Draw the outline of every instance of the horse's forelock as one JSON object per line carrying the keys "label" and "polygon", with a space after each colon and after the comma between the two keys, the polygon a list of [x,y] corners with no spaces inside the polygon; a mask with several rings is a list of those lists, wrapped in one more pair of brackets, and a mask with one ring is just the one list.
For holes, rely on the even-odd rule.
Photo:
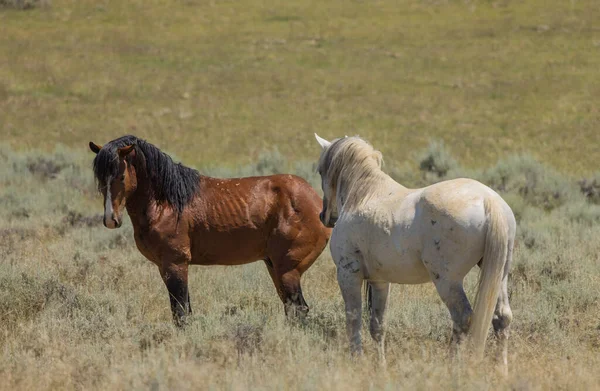
{"label": "horse's forelock", "polygon": [[115,160],[115,156],[107,150],[103,149],[96,155],[93,164],[94,168],[94,172],[95,178],[99,188],[107,185],[111,177],[114,177],[118,171],[118,160]]}
{"label": "horse's forelock", "polygon": [[110,178],[117,176],[119,168],[119,162],[118,149],[130,145],[135,144],[140,140],[136,137],[131,135],[127,135],[111,141],[103,146],[94,159],[93,164],[94,175],[99,188],[107,185]]}

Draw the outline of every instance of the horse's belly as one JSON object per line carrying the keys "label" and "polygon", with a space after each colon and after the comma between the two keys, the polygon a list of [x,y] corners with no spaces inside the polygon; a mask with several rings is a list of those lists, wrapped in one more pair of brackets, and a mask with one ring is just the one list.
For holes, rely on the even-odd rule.
{"label": "horse's belly", "polygon": [[264,251],[255,243],[251,243],[227,244],[216,242],[195,249],[192,254],[191,264],[202,265],[241,265],[251,263],[265,258]]}
{"label": "horse's belly", "polygon": [[420,284],[430,281],[429,273],[420,259],[414,254],[408,252],[404,254],[380,255],[365,262],[367,276],[369,280],[376,280],[385,281],[402,284]]}
{"label": "horse's belly", "polygon": [[242,228],[238,228],[228,232],[214,231],[206,231],[194,232],[191,239],[192,241],[191,251],[192,255],[191,264],[202,265],[241,265],[257,261],[265,258],[265,253],[266,241],[264,233],[258,229]]}
{"label": "horse's belly", "polygon": [[228,266],[236,266],[251,263],[258,261],[262,257],[258,256],[249,257],[235,256],[230,258],[226,258],[221,255],[217,255],[213,256],[208,255],[208,256],[192,258],[190,264],[196,265],[211,266],[215,265]]}

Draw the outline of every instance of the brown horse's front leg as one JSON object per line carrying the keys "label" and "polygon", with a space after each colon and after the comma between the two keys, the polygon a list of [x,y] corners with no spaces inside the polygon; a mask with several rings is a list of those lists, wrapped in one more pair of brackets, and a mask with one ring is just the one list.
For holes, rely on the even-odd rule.
{"label": "brown horse's front leg", "polygon": [[173,263],[165,262],[160,269],[161,275],[169,293],[172,314],[175,325],[179,327],[183,327],[187,324],[188,318],[192,313],[189,296],[188,287],[188,263]]}

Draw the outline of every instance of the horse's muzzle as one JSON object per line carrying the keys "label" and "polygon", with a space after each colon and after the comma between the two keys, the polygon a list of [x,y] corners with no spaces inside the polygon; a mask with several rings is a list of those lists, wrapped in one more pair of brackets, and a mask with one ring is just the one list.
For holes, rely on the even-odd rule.
{"label": "horse's muzzle", "polygon": [[325,221],[325,213],[326,212],[322,211],[319,216],[321,221],[323,225],[329,228],[333,228],[338,219],[337,217],[331,216],[330,215],[329,221]]}
{"label": "horse's muzzle", "polygon": [[110,218],[105,217],[103,220],[103,223],[106,228],[113,229],[121,227],[122,223],[121,219],[114,217],[108,217]]}

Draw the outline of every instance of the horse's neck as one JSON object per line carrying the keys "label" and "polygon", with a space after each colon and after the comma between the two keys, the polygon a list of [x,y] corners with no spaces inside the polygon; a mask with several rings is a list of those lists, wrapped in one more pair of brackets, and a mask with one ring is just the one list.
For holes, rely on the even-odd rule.
{"label": "horse's neck", "polygon": [[360,178],[352,180],[342,180],[338,197],[338,205],[342,205],[345,210],[354,210],[360,207],[367,200],[379,197],[394,192],[406,190],[406,188],[392,179],[389,175],[378,169],[366,178]]}
{"label": "horse's neck", "polygon": [[141,224],[147,223],[149,209],[156,205],[148,176],[145,172],[138,172],[136,174],[138,185],[135,191],[126,199],[126,208],[134,226]]}

